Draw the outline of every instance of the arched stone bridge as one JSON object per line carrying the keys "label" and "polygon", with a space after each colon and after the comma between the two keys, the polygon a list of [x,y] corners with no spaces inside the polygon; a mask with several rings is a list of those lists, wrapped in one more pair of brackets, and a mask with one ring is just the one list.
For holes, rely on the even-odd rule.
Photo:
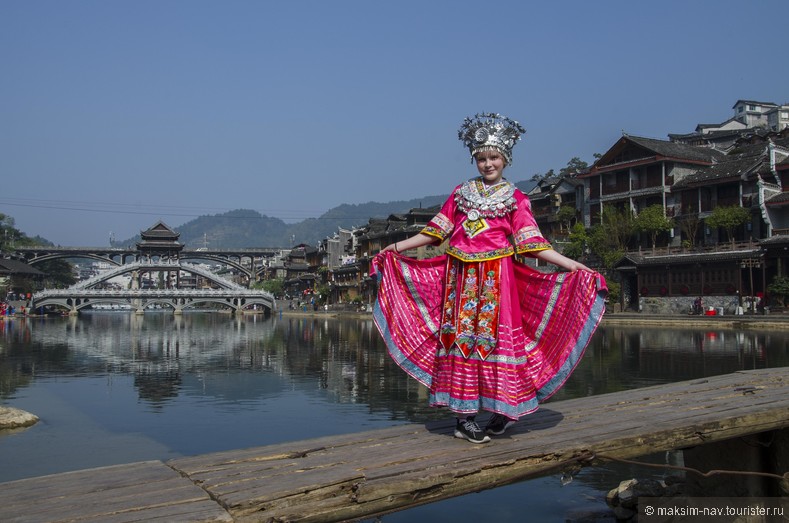
{"label": "arched stone bridge", "polygon": [[103,289],[84,289],[72,287],[68,289],[50,289],[33,294],[31,307],[35,309],[46,306],[58,306],[68,310],[70,314],[76,314],[82,309],[99,305],[116,305],[130,308],[137,313],[142,313],[147,308],[157,305],[170,308],[177,314],[188,308],[203,304],[214,304],[230,310],[234,313],[244,311],[261,310],[268,315],[277,307],[274,297],[269,292],[240,289],[212,289],[190,290],[168,289],[107,290]]}
{"label": "arched stone bridge", "polygon": [[[77,314],[80,310],[88,307],[97,308],[101,306],[116,306],[133,309],[136,313],[141,313],[147,308],[154,306],[170,308],[177,314],[188,308],[204,304],[212,304],[227,308],[234,312],[249,310],[261,310],[268,315],[276,308],[276,302],[273,295],[265,291],[251,290],[210,272],[197,265],[182,263],[178,260],[144,262],[136,261],[124,264],[104,272],[90,279],[81,281],[67,289],[53,289],[40,291],[33,295],[31,305],[34,309],[47,306],[56,306],[68,310],[69,314]],[[129,273],[155,271],[184,271],[199,275],[209,280],[218,288],[210,289],[139,289],[135,287],[126,290],[100,289],[96,287],[117,276]]]}
{"label": "arched stone bridge", "polygon": [[[120,248],[110,247],[106,248],[86,247],[16,247],[16,253],[23,257],[25,262],[33,266],[44,261],[59,259],[80,258],[91,259],[104,262],[117,266],[135,262],[153,262],[159,259],[152,260],[135,248]],[[181,260],[201,260],[210,261],[228,266],[245,275],[249,282],[253,282],[265,271],[264,259],[273,257],[281,251],[276,248],[261,248],[259,249],[182,249],[177,258]]]}

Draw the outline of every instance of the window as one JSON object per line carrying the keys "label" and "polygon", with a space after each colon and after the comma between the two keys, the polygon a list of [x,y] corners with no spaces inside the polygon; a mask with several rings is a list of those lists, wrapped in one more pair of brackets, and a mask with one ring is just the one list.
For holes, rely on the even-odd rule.
{"label": "window", "polygon": [[755,105],[748,105],[748,110],[751,111],[758,111],[759,109],[759,107]]}
{"label": "window", "polygon": [[789,111],[782,111],[780,114],[780,118],[783,119],[789,119]]}
{"label": "window", "polygon": [[738,113],[742,113],[744,110],[744,105],[743,107],[742,105],[738,107]]}

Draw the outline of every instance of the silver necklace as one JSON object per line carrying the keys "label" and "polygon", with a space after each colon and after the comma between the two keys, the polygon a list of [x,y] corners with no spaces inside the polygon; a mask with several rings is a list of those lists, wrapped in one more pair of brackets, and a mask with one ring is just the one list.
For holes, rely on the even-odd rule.
{"label": "silver necklace", "polygon": [[479,178],[464,182],[455,194],[455,201],[461,211],[467,215],[468,219],[473,221],[483,217],[490,218],[503,216],[517,208],[517,204],[514,195],[515,186],[505,180],[491,187],[486,187]]}

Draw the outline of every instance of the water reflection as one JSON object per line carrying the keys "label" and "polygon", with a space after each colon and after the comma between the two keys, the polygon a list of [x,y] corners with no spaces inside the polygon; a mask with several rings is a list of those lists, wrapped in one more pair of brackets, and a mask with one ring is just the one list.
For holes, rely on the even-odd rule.
{"label": "water reflection", "polygon": [[[62,319],[18,319],[0,323],[0,398],[10,398],[18,388],[27,386],[37,377],[117,374],[132,375],[140,399],[155,407],[176,401],[180,395],[208,396],[224,402],[254,401],[281,391],[282,387],[327,390],[336,403],[365,403],[373,411],[384,410],[394,418],[417,421],[432,412],[423,408],[425,391],[401,372],[388,357],[371,319],[344,319],[313,317],[264,318],[257,316],[234,317],[218,314],[148,314],[141,316],[127,314],[97,313]],[[595,335],[579,367],[555,399],[560,399],[604,393],[748,369],[788,365],[789,339],[784,331],[764,332],[720,330],[602,327]]]}
{"label": "water reflection", "polygon": [[[192,313],[179,316],[164,313],[139,315],[106,312],[86,314],[73,318],[21,319],[0,322],[0,402],[37,413],[43,422],[23,432],[0,435],[0,481],[89,467],[149,459],[160,459],[316,437],[446,417],[446,412],[426,407],[426,390],[408,377],[390,360],[371,319],[344,319],[321,317],[269,317]],[[789,339],[785,331],[758,331],[602,327],[598,330],[578,368],[553,401],[749,369],[789,365]],[[575,500],[584,495],[598,499],[630,470],[602,468],[581,472],[576,481],[557,494],[558,482],[528,482],[530,490],[550,489],[534,498]],[[522,506],[523,491],[515,485],[486,493],[502,508]],[[445,504],[431,504],[422,515],[435,519]],[[522,521],[522,511],[515,509],[505,521]]]}
{"label": "water reflection", "polygon": [[412,419],[427,414],[423,404],[424,391],[397,368],[388,357],[371,320],[352,320],[298,317],[266,320],[257,316],[231,317],[218,314],[148,314],[144,316],[107,313],[93,313],[74,318],[52,319],[23,319],[3,324],[0,341],[0,393],[3,398],[12,397],[16,389],[29,385],[32,379],[59,376],[131,375],[140,398],[150,406],[161,407],[183,396],[209,397],[223,403],[257,401],[287,389],[322,390],[330,392],[333,401],[339,403],[364,403],[374,411],[386,411],[394,419]]}
{"label": "water reflection", "polygon": [[707,330],[703,329],[602,327],[596,333],[582,361],[566,385],[554,398],[563,399],[633,389],[663,383],[686,380],[750,369],[789,366],[789,352],[787,331],[773,331]]}

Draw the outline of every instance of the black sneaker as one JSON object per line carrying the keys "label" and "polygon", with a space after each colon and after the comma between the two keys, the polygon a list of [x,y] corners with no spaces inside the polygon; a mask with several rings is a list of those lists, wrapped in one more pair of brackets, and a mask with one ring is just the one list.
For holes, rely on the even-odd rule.
{"label": "black sneaker", "polygon": [[488,434],[495,435],[500,435],[504,433],[508,428],[514,424],[516,420],[511,419],[503,415],[499,414],[494,414],[490,419],[487,424],[485,429]]}
{"label": "black sneaker", "polygon": [[474,420],[474,418],[468,418],[464,421],[457,419],[454,437],[466,439],[473,443],[485,443],[490,441],[490,437],[485,434]]}

